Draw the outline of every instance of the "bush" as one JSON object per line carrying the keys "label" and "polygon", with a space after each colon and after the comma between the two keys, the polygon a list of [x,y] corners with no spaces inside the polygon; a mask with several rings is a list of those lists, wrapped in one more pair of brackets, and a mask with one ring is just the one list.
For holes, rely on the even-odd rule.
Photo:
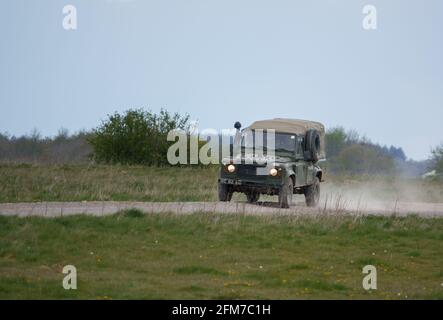
{"label": "bush", "polygon": [[95,161],[104,163],[123,164],[167,165],[167,152],[169,147],[173,142],[167,142],[167,135],[170,130],[178,129],[189,130],[189,123],[188,125],[189,115],[181,116],[177,113],[171,114],[162,109],[158,115],[141,109],[132,109],[127,111],[122,115],[116,113],[112,115],[97,128],[89,141],[93,149],[93,157]]}

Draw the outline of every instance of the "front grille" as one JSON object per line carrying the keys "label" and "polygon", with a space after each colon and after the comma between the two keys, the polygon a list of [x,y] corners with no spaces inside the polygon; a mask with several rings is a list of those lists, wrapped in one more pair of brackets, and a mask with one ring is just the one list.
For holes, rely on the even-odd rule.
{"label": "front grille", "polygon": [[243,164],[238,166],[238,172],[236,172],[240,175],[256,175],[256,166],[252,165]]}

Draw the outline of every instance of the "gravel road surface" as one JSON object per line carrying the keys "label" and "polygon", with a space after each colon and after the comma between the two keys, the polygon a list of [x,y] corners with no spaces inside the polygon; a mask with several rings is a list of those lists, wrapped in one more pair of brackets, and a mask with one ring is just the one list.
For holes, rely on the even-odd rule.
{"label": "gravel road surface", "polygon": [[135,208],[147,213],[164,213],[187,214],[198,212],[210,212],[257,215],[280,214],[284,215],[299,214],[343,214],[347,213],[355,215],[394,215],[404,216],[410,214],[415,214],[426,217],[438,216],[443,217],[443,203],[399,202],[373,202],[364,204],[360,203],[337,203],[323,204],[316,208],[308,208],[302,202],[293,204],[290,209],[279,209],[274,202],[260,202],[256,204],[250,204],[242,202],[168,202],[161,203],[157,202],[126,202],[100,201],[88,202],[46,202],[24,203],[0,203],[0,215],[15,215],[23,217],[28,216],[56,217],[80,214],[99,216],[109,215],[125,209]]}

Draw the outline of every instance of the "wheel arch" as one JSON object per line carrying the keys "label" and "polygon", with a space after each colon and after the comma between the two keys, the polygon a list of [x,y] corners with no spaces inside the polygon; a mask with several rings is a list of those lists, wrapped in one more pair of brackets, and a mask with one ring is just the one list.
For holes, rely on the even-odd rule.
{"label": "wheel arch", "polygon": [[322,179],[323,175],[323,171],[320,169],[316,171],[315,176],[316,177],[318,178],[320,182],[324,181]]}
{"label": "wheel arch", "polygon": [[296,184],[295,185],[296,181],[296,175],[294,170],[293,169],[289,169],[288,171],[287,169],[287,179],[292,179],[293,185],[294,187]]}

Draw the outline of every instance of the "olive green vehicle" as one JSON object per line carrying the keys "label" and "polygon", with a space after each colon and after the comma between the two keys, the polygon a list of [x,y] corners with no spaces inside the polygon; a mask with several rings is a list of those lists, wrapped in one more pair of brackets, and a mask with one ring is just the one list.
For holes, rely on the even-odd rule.
{"label": "olive green vehicle", "polygon": [[[237,122],[234,126],[237,130],[236,137],[238,152],[222,160],[218,182],[219,201],[230,201],[234,192],[246,193],[248,203],[255,203],[259,200],[260,194],[278,195],[278,205],[283,208],[289,208],[294,194],[304,194],[307,206],[318,206],[320,194],[320,182],[322,182],[323,172],[317,162],[325,158],[324,145],[325,130],[321,123],[311,121],[290,119],[273,119],[269,120],[257,121],[240,132],[241,125]],[[256,150],[264,150],[258,156]],[[267,143],[274,139],[274,143]]]}

